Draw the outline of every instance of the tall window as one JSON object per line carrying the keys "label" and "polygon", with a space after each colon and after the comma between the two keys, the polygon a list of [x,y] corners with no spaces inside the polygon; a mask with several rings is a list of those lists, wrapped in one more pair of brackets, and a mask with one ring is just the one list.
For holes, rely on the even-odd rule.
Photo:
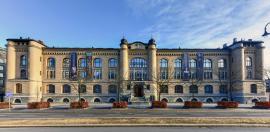
{"label": "tall window", "polygon": [[108,93],[113,94],[117,93],[117,86],[115,85],[109,85],[108,92]]}
{"label": "tall window", "polygon": [[47,78],[52,79],[56,78],[55,77],[55,59],[53,58],[48,58],[47,63]]}
{"label": "tall window", "polygon": [[161,85],[160,88],[160,93],[168,93],[168,85]]}
{"label": "tall window", "polygon": [[226,63],[225,59],[221,59],[219,60],[218,61],[218,70],[219,74],[218,72],[219,76],[219,79],[222,80],[226,80],[227,78],[227,70]]}
{"label": "tall window", "polygon": [[15,92],[18,93],[22,93],[22,84],[18,83],[16,84],[16,88]]}
{"label": "tall window", "polygon": [[68,58],[64,58],[62,64],[62,71],[63,69],[62,74],[63,79],[69,79],[69,76],[70,72],[69,74],[70,63],[70,59]]}
{"label": "tall window", "polygon": [[70,85],[65,84],[64,86],[63,84],[63,89],[62,93],[71,93],[71,89]]}
{"label": "tall window", "polygon": [[183,93],[183,86],[181,85],[176,85],[175,88],[175,93]]}
{"label": "tall window", "polygon": [[94,79],[98,80],[101,79],[102,79],[102,62],[100,58],[96,58],[95,60],[94,58]]}
{"label": "tall window", "polygon": [[101,85],[94,85],[93,88],[93,93],[102,93],[102,89]]}
{"label": "tall window", "polygon": [[116,72],[117,74],[116,69],[118,64],[116,59],[112,58],[110,59],[109,60],[109,67],[108,78],[111,79],[116,79]]}
{"label": "tall window", "polygon": [[160,62],[160,78],[163,79],[168,79],[168,60],[166,59],[161,59]]}
{"label": "tall window", "polygon": [[250,85],[251,89],[251,93],[257,93],[257,85],[256,84],[252,84]]}
{"label": "tall window", "polygon": [[198,86],[196,85],[191,85],[189,88],[189,92],[194,94],[197,93],[198,93]]}
{"label": "tall window", "polygon": [[109,59],[109,67],[112,68],[116,68],[118,64],[117,60],[113,58]]}
{"label": "tall window", "polygon": [[212,61],[209,59],[204,59],[204,79],[212,79]]}
{"label": "tall window", "polygon": [[208,94],[212,94],[213,92],[213,86],[211,85],[205,85],[204,90],[205,88],[205,93]]}
{"label": "tall window", "polygon": [[181,79],[181,69],[182,63],[181,59],[176,59],[174,62],[174,79]]}
{"label": "tall window", "polygon": [[245,64],[246,62],[246,79],[252,79],[252,73],[253,75],[252,70],[252,58],[251,57],[247,57],[246,60]]}
{"label": "tall window", "polygon": [[49,93],[54,94],[55,92],[55,85],[49,84],[47,87],[48,94]]}
{"label": "tall window", "polygon": [[80,58],[79,61],[79,68],[86,68],[87,64],[87,63],[85,58]]}
{"label": "tall window", "polygon": [[139,80],[137,81],[143,80],[147,80],[148,78],[148,74],[147,76],[148,71],[147,66],[147,61],[145,59],[141,58],[135,58],[131,59],[129,66],[130,68],[130,79],[133,80]]}
{"label": "tall window", "polygon": [[87,92],[86,87],[86,85],[82,84],[80,85],[79,86],[79,92],[82,93],[86,93]]}
{"label": "tall window", "polygon": [[23,66],[27,66],[27,59],[26,55],[22,55],[20,58],[20,65]]}
{"label": "tall window", "polygon": [[251,57],[247,57],[246,60],[246,65],[247,67],[251,67],[252,65],[252,61]]}
{"label": "tall window", "polygon": [[196,72],[197,68],[196,70],[197,65],[196,64],[196,60],[195,59],[191,59],[189,62],[190,72],[190,78],[192,79],[196,79],[197,77],[197,73]]}
{"label": "tall window", "polygon": [[20,75],[22,80],[23,79],[27,79],[27,74],[26,70],[22,69]]}

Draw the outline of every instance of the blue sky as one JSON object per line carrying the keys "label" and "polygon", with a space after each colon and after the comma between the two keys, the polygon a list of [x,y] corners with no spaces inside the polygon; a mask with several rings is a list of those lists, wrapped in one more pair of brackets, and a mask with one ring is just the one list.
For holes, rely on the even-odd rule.
{"label": "blue sky", "polygon": [[[174,48],[178,47],[189,48],[215,48],[220,47],[225,43],[231,43],[233,37],[247,39],[251,38],[266,41],[265,45],[269,48],[270,37],[264,39],[260,36],[263,32],[264,25],[270,21],[270,0],[1,0],[0,5],[0,43],[3,47],[7,38],[29,37],[42,40],[49,46],[84,47],[119,47],[119,42],[123,35],[127,38],[129,42],[136,41],[140,41],[147,42],[152,35],[156,40],[159,47],[164,48],[169,47]],[[267,53],[269,52],[267,47]]]}

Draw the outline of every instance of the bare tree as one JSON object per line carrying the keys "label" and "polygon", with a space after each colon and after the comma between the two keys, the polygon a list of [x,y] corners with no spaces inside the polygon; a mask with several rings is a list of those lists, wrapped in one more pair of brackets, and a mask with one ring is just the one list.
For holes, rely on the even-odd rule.
{"label": "bare tree", "polygon": [[72,91],[75,91],[77,93],[79,101],[78,99],[78,101],[81,106],[82,103],[81,94],[84,92],[82,88],[82,85],[86,85],[85,84],[87,80],[86,78],[79,76],[78,76],[74,82],[76,83],[70,83],[70,84],[72,87]]}
{"label": "bare tree", "polygon": [[[157,85],[153,87],[154,89],[157,93],[157,95],[158,101],[162,101],[159,99],[161,99],[161,95],[163,91],[163,89],[167,87],[168,89],[169,85],[169,84],[173,83],[172,81],[174,78],[174,71],[172,67],[166,67],[166,69],[162,69],[165,71],[160,70],[156,72],[156,73],[156,75],[152,75],[153,79],[152,81]],[[155,73],[154,73],[151,74],[155,74]]]}

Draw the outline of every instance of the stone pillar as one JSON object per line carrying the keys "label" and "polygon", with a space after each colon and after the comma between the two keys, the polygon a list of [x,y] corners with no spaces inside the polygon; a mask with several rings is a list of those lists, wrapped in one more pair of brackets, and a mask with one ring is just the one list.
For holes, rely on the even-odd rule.
{"label": "stone pillar", "polygon": [[149,59],[148,57],[149,61],[149,80],[153,81],[153,80],[157,79],[157,66],[156,51],[157,51],[155,41],[154,39],[150,39],[149,42],[148,49]]}
{"label": "stone pillar", "polygon": [[262,80],[264,80],[264,49],[265,47],[261,44],[257,46],[256,53],[256,59],[255,57],[256,63],[253,62],[253,63],[255,66],[255,79]]}
{"label": "stone pillar", "polygon": [[120,47],[121,45],[120,54],[120,76],[121,80],[128,80],[129,78],[129,70],[128,55],[128,43],[126,39],[122,39],[121,42]]}
{"label": "stone pillar", "polygon": [[15,62],[16,58],[16,53],[14,45],[14,42],[9,41],[7,45],[7,74],[6,72],[7,77],[7,81],[10,79],[15,79],[15,74],[16,68],[15,64],[16,60]]}
{"label": "stone pillar", "polygon": [[240,54],[239,58],[240,58],[239,64],[240,68],[239,73],[240,71],[239,76],[240,74],[240,80],[245,80],[246,76],[246,74],[245,69],[246,71],[245,64],[245,59],[244,50],[243,46],[239,49],[240,51],[239,56]]}

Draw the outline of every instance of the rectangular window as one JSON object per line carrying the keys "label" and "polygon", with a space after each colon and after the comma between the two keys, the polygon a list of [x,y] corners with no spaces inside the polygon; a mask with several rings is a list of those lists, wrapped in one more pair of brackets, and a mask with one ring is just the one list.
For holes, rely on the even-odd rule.
{"label": "rectangular window", "polygon": [[114,69],[110,69],[108,74],[108,78],[111,79],[116,79],[116,71]]}
{"label": "rectangular window", "polygon": [[204,79],[212,79],[212,70],[204,70]]}
{"label": "rectangular window", "polygon": [[0,70],[4,70],[4,67],[2,66],[0,66]]}
{"label": "rectangular window", "polygon": [[62,78],[65,79],[69,79],[69,71],[63,71],[62,74]]}
{"label": "rectangular window", "polygon": [[4,77],[3,73],[0,73],[0,76],[1,78]]}

